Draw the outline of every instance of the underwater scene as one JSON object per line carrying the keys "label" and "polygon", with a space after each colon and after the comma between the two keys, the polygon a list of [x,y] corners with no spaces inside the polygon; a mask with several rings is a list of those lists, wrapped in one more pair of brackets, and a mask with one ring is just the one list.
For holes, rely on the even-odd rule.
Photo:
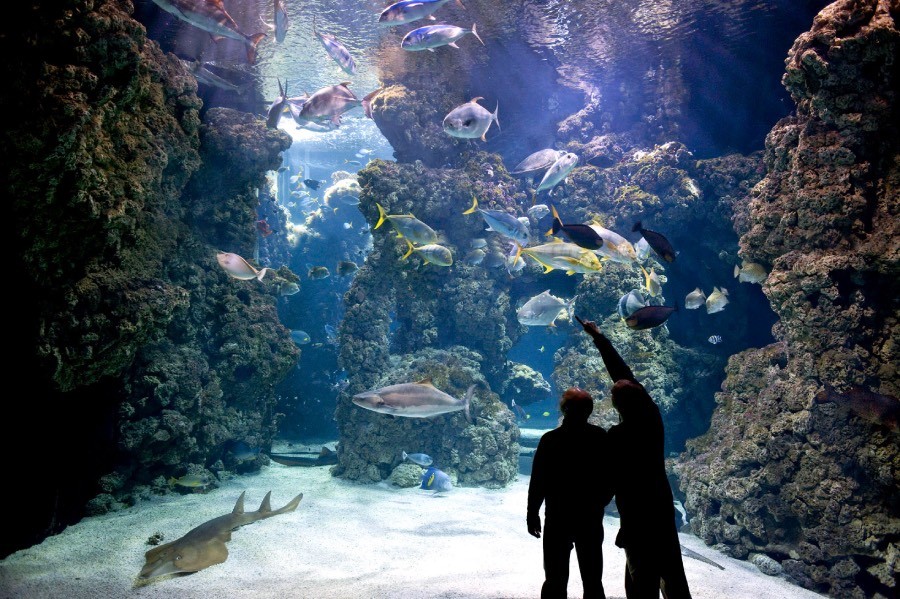
{"label": "underwater scene", "polygon": [[66,0],[18,4],[0,39],[6,47],[2,158],[11,216],[6,222],[11,251],[8,400],[3,425],[9,523],[0,537],[0,597],[538,598],[895,598],[900,583],[900,0]]}

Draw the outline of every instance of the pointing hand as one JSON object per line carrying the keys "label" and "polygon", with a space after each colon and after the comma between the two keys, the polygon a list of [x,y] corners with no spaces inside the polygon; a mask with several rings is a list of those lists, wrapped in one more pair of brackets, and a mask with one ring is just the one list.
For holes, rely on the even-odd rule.
{"label": "pointing hand", "polygon": [[576,320],[580,323],[585,331],[593,338],[602,337],[604,336],[599,330],[595,322],[590,320],[586,321],[582,320],[579,316],[575,315]]}

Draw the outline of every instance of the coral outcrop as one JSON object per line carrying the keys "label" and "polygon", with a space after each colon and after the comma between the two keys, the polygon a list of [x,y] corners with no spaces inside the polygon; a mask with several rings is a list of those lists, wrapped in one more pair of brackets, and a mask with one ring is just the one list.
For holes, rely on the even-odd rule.
{"label": "coral outcrop", "polygon": [[[897,596],[900,575],[900,509],[897,502],[900,472],[896,425],[875,408],[878,402],[896,405],[900,394],[897,305],[900,244],[897,192],[900,181],[898,101],[900,38],[897,2],[840,0],[820,12],[809,32],[799,36],[788,56],[783,82],[797,104],[796,115],[781,120],[768,135],[765,156],[767,176],[754,188],[741,239],[741,256],[772,268],[763,289],[780,319],[774,331],[780,343],[733,356],[709,433],[691,443],[679,467],[694,531],[739,557],[758,552],[780,562],[786,574],[803,585],[841,598]],[[862,405],[846,392],[863,389]]]}
{"label": "coral outcrop", "polygon": [[[103,490],[126,500],[136,484],[157,476],[182,474],[191,462],[210,466],[222,456],[220,442],[238,436],[263,445],[272,435],[271,387],[297,355],[285,331],[278,323],[268,282],[231,280],[215,262],[217,248],[253,256],[255,188],[261,184],[262,170],[277,167],[277,154],[287,146],[286,136],[266,130],[260,119],[239,113],[210,111],[205,123],[200,122],[195,80],[174,56],[164,56],[127,12],[129,3],[84,0],[31,12],[29,20],[4,40],[18,48],[22,59],[4,63],[4,80],[17,91],[3,94],[4,114],[17,116],[4,131],[3,156],[11,202],[15,264],[24,292],[13,336],[18,346],[17,369],[37,387],[39,397],[17,438],[34,426],[33,436],[47,436],[49,452],[78,458],[53,484],[73,489],[62,495],[33,486],[34,495],[58,496],[53,515],[35,514],[41,532],[70,522],[91,495]],[[100,488],[93,482],[109,471]]]}

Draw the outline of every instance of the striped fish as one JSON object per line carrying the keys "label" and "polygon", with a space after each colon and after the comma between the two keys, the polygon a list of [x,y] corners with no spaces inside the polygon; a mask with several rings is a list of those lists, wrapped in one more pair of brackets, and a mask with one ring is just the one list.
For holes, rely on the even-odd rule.
{"label": "striped fish", "polygon": [[331,34],[322,33],[317,31],[314,16],[313,21],[313,33],[319,40],[329,55],[340,67],[346,73],[352,75],[356,75],[356,64],[346,47]]}

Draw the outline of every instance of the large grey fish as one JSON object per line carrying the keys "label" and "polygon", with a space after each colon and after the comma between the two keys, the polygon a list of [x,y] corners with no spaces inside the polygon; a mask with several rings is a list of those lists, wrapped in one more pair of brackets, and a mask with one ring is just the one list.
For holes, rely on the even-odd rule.
{"label": "large grey fish", "polygon": [[289,101],[287,95],[287,79],[283,87],[279,80],[277,78],[280,96],[273,102],[268,110],[267,115],[266,124],[267,128],[277,128],[281,117],[285,110],[289,105]]}
{"label": "large grey fish", "polygon": [[[284,2],[283,0],[274,0],[274,24],[262,23],[271,30],[274,30],[277,43],[282,43],[285,39],[287,30],[289,27],[290,23]],[[259,18],[262,22],[262,17]]]}
{"label": "large grey fish", "polygon": [[270,504],[271,491],[266,495],[257,511],[244,513],[244,491],[239,497],[232,512],[208,521],[196,527],[177,540],[151,549],[145,553],[146,562],[139,575],[142,580],[173,573],[191,573],[225,561],[229,555],[225,543],[230,540],[232,531],[242,526],[274,516],[290,512],[296,509],[303,497],[301,493],[279,510],[272,510]]}
{"label": "large grey fish", "polygon": [[716,313],[724,310],[729,301],[727,297],[728,293],[725,288],[719,289],[718,287],[714,287],[712,293],[706,298],[705,305],[708,314]]}
{"label": "large grey fish", "polygon": [[397,232],[398,236],[406,238],[412,242],[418,244],[431,244],[435,243],[439,240],[438,235],[432,228],[411,214],[403,215],[388,215],[380,204],[376,202],[376,205],[379,211],[379,219],[373,229],[378,229],[387,219]]}
{"label": "large grey fish", "polygon": [[401,48],[411,51],[429,50],[433,52],[435,48],[446,45],[459,49],[455,42],[467,34],[471,33],[484,45],[483,41],[477,33],[476,25],[473,23],[472,29],[467,29],[445,24],[425,26],[408,32],[401,42]]}
{"label": "large grey fish", "polygon": [[481,97],[477,97],[466,103],[455,108],[444,117],[442,125],[445,132],[454,137],[468,139],[480,138],[483,142],[487,140],[485,136],[492,123],[496,121],[498,130],[500,126],[498,118],[499,103],[493,113],[476,103]]}
{"label": "large grey fish", "polygon": [[339,84],[319,89],[304,102],[295,119],[301,121],[310,121],[318,124],[331,123],[336,126],[340,125],[341,115],[355,107],[362,106],[367,117],[372,118],[371,101],[381,90],[381,88],[370,93],[361,100],[349,89],[350,82],[343,82]]}
{"label": "large grey fish", "polygon": [[517,318],[520,323],[527,326],[555,326],[555,321],[564,311],[571,320],[577,296],[568,301],[551,295],[549,289],[531,298],[521,307],[517,311]]}
{"label": "large grey fish", "polygon": [[735,265],[734,270],[734,277],[738,278],[740,282],[761,283],[765,281],[768,275],[764,267],[760,264],[744,260],[740,266]]}
{"label": "large grey fish", "polygon": [[358,394],[352,398],[353,403],[360,407],[380,413],[413,418],[425,418],[463,410],[467,419],[471,422],[469,406],[474,392],[474,385],[469,387],[465,396],[462,400],[454,398],[433,386],[429,378],[417,382],[396,384]]}
{"label": "large grey fish", "polygon": [[510,171],[510,175],[522,177],[542,177],[551,166],[555,163],[562,153],[550,148],[535,152],[528,156],[517,165]]}
{"label": "large grey fish", "polygon": [[685,309],[698,309],[705,304],[707,298],[704,292],[698,287],[696,289],[685,296]]}
{"label": "large grey fish", "polygon": [[568,152],[561,155],[550,167],[544,175],[535,191],[535,197],[541,191],[551,189],[564,180],[576,165],[578,161],[578,156],[573,153]]}
{"label": "large grey fish", "polygon": [[241,41],[247,45],[247,59],[249,63],[254,63],[256,54],[256,48],[260,41],[266,37],[266,33],[260,33],[249,35],[242,32],[235,21],[226,11],[222,0],[153,0],[159,7],[182,20],[211,34]]}
{"label": "large grey fish", "polygon": [[463,214],[471,214],[477,211],[482,215],[490,230],[495,231],[523,245],[527,244],[529,239],[529,229],[524,223],[512,215],[504,211],[478,208],[477,198],[473,196],[473,203],[471,208],[463,212]]}
{"label": "large grey fish", "polygon": [[329,55],[340,67],[344,72],[351,75],[355,75],[357,70],[355,62],[346,47],[331,34],[321,33],[317,30],[314,16],[313,21],[313,33],[319,40]]}
{"label": "large grey fish", "polygon": [[[440,7],[451,0],[402,0],[389,6],[383,10],[379,17],[379,23],[392,26],[404,24],[424,18],[431,20],[435,20],[432,14]],[[455,0],[459,5],[464,8],[463,3],[459,0]]]}
{"label": "large grey fish", "polygon": [[191,73],[199,83],[213,87],[241,94],[245,93],[245,88],[239,86],[210,71],[203,63],[197,60],[191,61],[180,59],[182,63]]}

